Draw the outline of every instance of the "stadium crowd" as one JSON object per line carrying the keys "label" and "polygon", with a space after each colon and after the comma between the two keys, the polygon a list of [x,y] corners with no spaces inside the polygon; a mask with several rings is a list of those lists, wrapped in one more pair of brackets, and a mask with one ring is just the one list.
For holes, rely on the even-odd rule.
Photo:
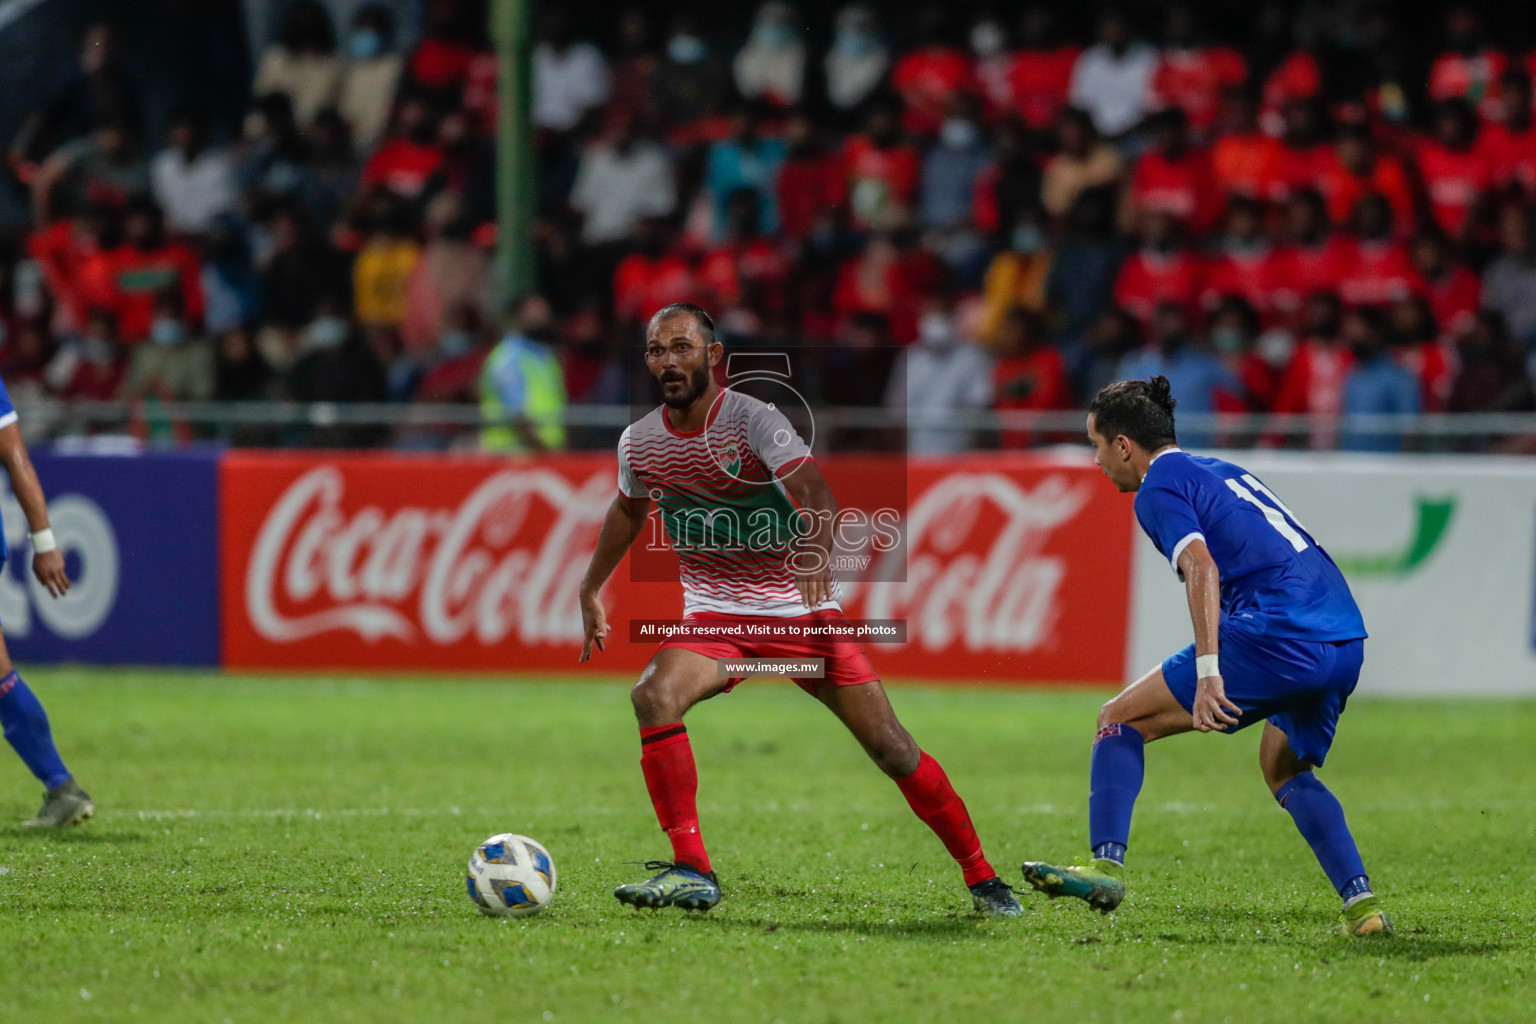
{"label": "stadium crowd", "polygon": [[[496,69],[482,1],[430,0],[415,45],[400,47],[387,10],[365,5],[339,30],[319,2],[294,0],[279,39],[260,55],[248,113],[236,138],[222,138],[195,104],[172,115],[163,138],[147,139],[133,75],[104,26],[84,34],[77,63],[9,145],[8,164],[34,211],[30,233],[0,265],[0,372],[15,397],[475,402],[503,414],[627,400],[629,356],[651,311],[678,299],[710,307],[728,338],[804,348],[815,399],[842,405],[1066,410],[1115,377],[1167,374],[1183,412],[1523,411],[1536,407],[1536,133],[1531,100],[1536,54],[1496,44],[1476,11],[1447,12],[1439,53],[1418,61],[1389,4],[1257,5],[1239,38],[1213,38],[1192,6],[1171,4],[1149,21],[1109,7],[1072,39],[1043,4],[969,18],[942,4],[912,9],[899,29],[860,3],[841,8],[826,46],[812,47],[795,7],[764,2],[743,39],[707,31],[689,15],[626,10],[592,40],[558,4],[544,7],[533,62],[539,293],[494,302]],[[491,447],[559,446],[561,431],[509,430],[485,436]],[[1318,428],[1310,444],[1391,447],[1401,442]],[[931,451],[968,442],[960,432],[913,436]],[[1004,432],[1002,446],[1033,444],[1040,436]]]}

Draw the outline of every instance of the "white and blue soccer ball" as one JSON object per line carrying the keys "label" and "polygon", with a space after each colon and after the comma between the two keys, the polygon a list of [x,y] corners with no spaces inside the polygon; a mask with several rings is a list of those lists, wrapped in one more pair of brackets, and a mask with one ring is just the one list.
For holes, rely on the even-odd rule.
{"label": "white and blue soccer ball", "polygon": [[553,897],[557,883],[556,870],[548,851],[537,841],[518,834],[504,833],[490,837],[476,848],[468,863],[467,887],[469,897],[485,916],[530,917],[546,908]]}

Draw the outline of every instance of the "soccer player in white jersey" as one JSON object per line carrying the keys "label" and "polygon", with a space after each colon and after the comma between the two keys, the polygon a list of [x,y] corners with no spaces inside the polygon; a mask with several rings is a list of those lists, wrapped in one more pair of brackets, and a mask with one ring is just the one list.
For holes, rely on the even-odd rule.
{"label": "soccer player in white jersey", "polygon": [[[54,743],[48,718],[41,704],[13,666],[3,641],[0,637],[0,722],[6,739],[45,789],[44,801],[36,817],[22,823],[26,827],[61,828],[82,823],[94,814],[94,804],[65,766]],[[17,421],[17,413],[2,382],[0,386],[0,463],[6,470],[13,491],[28,522],[33,550],[32,572],[55,600],[70,590],[64,559],[50,528],[46,498],[25,447]],[[8,557],[3,530],[0,530],[0,565]]]}
{"label": "soccer player in white jersey", "polygon": [[[647,368],[659,383],[664,404],[627,428],[619,441],[619,487],[580,591],[585,633],[581,661],[602,648],[610,629],[599,591],[647,523],[654,497],[678,560],[688,622],[782,623],[791,618],[819,622],[841,619],[838,587],[828,566],[836,502],[806,445],[785,416],[768,403],[717,384],[712,370],[725,355],[708,314],[696,305],[677,303],[661,309],[648,324],[645,357]],[[672,844],[672,860],[651,862],[654,878],[618,887],[615,897],[630,905],[708,910],[721,900],[720,887],[700,833],[696,803],[697,773],[683,716],[696,703],[732,689],[739,679],[718,677],[718,658],[825,658],[825,678],[795,680],[839,717],[881,769],[893,778],[917,816],[935,832],[958,863],[978,912],[1017,917],[1022,907],[988,863],[966,808],[937,762],[921,750],[897,718],[863,650],[854,642],[813,645],[782,640],[674,638],[663,642],[631,693],[640,731],[642,772],[659,822]]]}

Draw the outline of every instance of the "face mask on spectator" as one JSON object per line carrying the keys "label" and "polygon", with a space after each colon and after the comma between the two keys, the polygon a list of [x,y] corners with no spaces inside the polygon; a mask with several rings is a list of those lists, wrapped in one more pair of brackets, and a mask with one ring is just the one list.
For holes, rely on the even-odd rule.
{"label": "face mask on spectator", "polygon": [[774,50],[788,47],[794,40],[794,30],[790,24],[777,18],[759,19],[752,29],[751,45],[766,49]]}
{"label": "face mask on spectator", "polygon": [[165,346],[171,346],[179,344],[183,340],[185,333],[184,326],[179,319],[168,317],[157,317],[153,322],[150,333],[150,338],[154,344]]}
{"label": "face mask on spectator", "polygon": [[1024,254],[1034,254],[1045,248],[1045,236],[1039,225],[1033,222],[1023,222],[1016,226],[1011,237],[1010,246],[1014,251]]}
{"label": "face mask on spectator", "polygon": [[919,338],[925,346],[932,348],[948,348],[953,346],[956,340],[950,317],[937,311],[924,314],[920,319],[918,326]]}
{"label": "face mask on spectator", "polygon": [[449,359],[458,358],[468,353],[473,348],[473,338],[470,332],[459,330],[445,332],[439,339],[439,349],[443,356]]}
{"label": "face mask on spectator", "polygon": [[964,149],[973,146],[979,138],[979,131],[973,123],[963,118],[948,118],[943,123],[940,130],[940,141],[946,148],[957,149]]}
{"label": "face mask on spectator", "polygon": [[349,48],[352,58],[359,60],[369,60],[379,55],[383,50],[383,38],[377,31],[369,29],[354,31],[349,39]]}
{"label": "face mask on spectator", "polygon": [[339,347],[348,335],[349,325],[345,319],[333,316],[323,316],[315,319],[306,328],[304,334],[305,346],[312,350],[331,350]]}
{"label": "face mask on spectator", "polygon": [[1211,333],[1211,339],[1213,347],[1218,353],[1225,355],[1240,354],[1246,347],[1246,337],[1240,328],[1229,326],[1221,326],[1213,329]]}
{"label": "face mask on spectator", "polygon": [[670,59],[674,62],[680,64],[697,64],[704,60],[707,55],[707,48],[703,40],[695,36],[684,34],[672,36],[667,45],[667,52]]}
{"label": "face mask on spectator", "polygon": [[987,58],[995,55],[1002,51],[1005,40],[1002,28],[995,22],[988,21],[977,24],[971,31],[970,36],[971,46],[976,55],[983,58]]}
{"label": "face mask on spectator", "polygon": [[86,361],[100,365],[110,364],[115,360],[116,354],[115,346],[103,338],[87,336],[80,345],[80,353]]}
{"label": "face mask on spectator", "polygon": [[837,31],[834,40],[834,50],[848,56],[865,56],[880,51],[880,39],[874,33],[862,28],[848,28]]}

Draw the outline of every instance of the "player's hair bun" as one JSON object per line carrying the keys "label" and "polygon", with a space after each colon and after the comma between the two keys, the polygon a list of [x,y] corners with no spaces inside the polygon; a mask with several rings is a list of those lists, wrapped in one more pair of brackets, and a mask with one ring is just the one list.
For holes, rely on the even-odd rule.
{"label": "player's hair bun", "polygon": [[1171,386],[1167,377],[1163,375],[1155,375],[1148,382],[1148,397],[1156,404],[1171,413],[1177,403],[1171,394]]}

